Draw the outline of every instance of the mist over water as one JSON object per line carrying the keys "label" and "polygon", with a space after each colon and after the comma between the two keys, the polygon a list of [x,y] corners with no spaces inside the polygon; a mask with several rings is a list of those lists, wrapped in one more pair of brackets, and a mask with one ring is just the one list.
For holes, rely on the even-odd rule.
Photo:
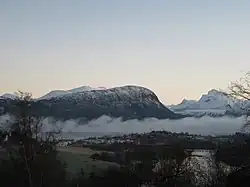
{"label": "mist over water", "polygon": [[[162,131],[160,130],[175,132],[187,132],[191,134],[210,135],[226,135],[241,131],[244,123],[244,117],[233,118],[229,117],[211,118],[213,117],[191,118],[186,118],[178,120],[171,120],[167,119],[163,120],[159,120],[152,118],[146,119],[142,121],[136,120],[123,121],[119,118],[114,119],[107,116],[103,116],[99,118],[91,121],[86,124],[81,124],[79,120],[70,120],[64,121],[56,120],[52,118],[45,118],[43,121],[44,127],[44,131],[48,131],[55,127],[60,128],[62,132],[62,136],[67,137],[82,138],[92,136],[114,135],[118,135],[132,133],[142,133],[154,131]],[[6,124],[13,119],[10,115],[0,116],[0,126],[6,128]]]}

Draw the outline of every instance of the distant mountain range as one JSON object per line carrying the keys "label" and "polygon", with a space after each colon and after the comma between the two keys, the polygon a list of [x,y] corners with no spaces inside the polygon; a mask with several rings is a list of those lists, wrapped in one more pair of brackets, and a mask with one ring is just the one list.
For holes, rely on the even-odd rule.
{"label": "distant mountain range", "polygon": [[[107,89],[103,87],[94,88],[87,86],[80,87],[69,90],[54,90],[43,96],[34,100],[32,105],[34,114],[49,117],[53,117],[65,120],[70,119],[80,118],[87,121],[98,118],[103,115],[107,115],[113,117],[120,117],[125,120],[132,119],[142,119],[151,117],[159,119],[177,119],[190,116],[197,117],[207,116],[214,117],[219,117],[227,115],[230,116],[240,116],[244,114],[246,108],[250,108],[250,102],[235,99],[220,91],[213,89],[206,94],[202,95],[198,101],[184,99],[180,104],[165,106],[161,103],[155,93],[146,88],[138,86],[126,86]],[[0,114],[11,113],[17,96],[12,94],[5,94],[0,97]]]}
{"label": "distant mountain range", "polygon": [[[146,88],[137,86],[125,86],[108,89],[102,88],[93,88],[86,86],[65,91],[61,90],[57,91],[53,91],[40,98],[35,99],[31,106],[32,108],[32,112],[36,115],[47,117],[52,117],[63,120],[74,119],[82,119],[83,121],[87,121],[95,119],[105,115],[113,117],[120,117],[124,120],[133,119],[155,118],[160,119],[177,119],[185,117],[181,114],[177,114],[170,110],[161,103],[156,95],[150,90]],[[0,97],[0,114],[12,113],[16,101],[15,97],[8,94]]]}
{"label": "distant mountain range", "polygon": [[220,91],[213,89],[206,94],[202,95],[200,99],[198,101],[194,100],[188,100],[184,99],[180,104],[176,105],[171,105],[167,107],[171,109],[171,110],[177,113],[183,114],[186,115],[191,115],[197,117],[201,117],[206,115],[209,116],[214,117],[218,117],[226,115],[233,116],[240,116],[244,114],[249,107],[250,109],[250,101],[245,101],[237,99],[236,99],[221,91]]}

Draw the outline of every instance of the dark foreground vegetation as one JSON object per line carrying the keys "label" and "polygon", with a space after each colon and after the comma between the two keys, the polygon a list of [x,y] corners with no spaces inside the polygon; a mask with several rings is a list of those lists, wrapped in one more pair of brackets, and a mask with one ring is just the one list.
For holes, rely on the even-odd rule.
{"label": "dark foreground vegetation", "polygon": [[[59,132],[56,129],[52,132],[46,134],[42,133],[43,126],[40,119],[31,115],[30,106],[30,95],[21,93],[19,101],[13,112],[16,118],[15,122],[10,122],[7,134],[1,131],[0,165],[0,176],[1,186],[12,187],[79,187],[104,186],[135,187],[142,186],[191,187],[195,186],[218,187],[241,187],[250,186],[250,139],[248,135],[238,134],[229,140],[217,143],[206,141],[195,141],[191,140],[173,141],[169,144],[163,143],[156,145],[154,141],[146,143],[142,141],[138,144],[125,144],[95,145],[91,145],[93,150],[98,148],[99,152],[92,154],[91,159],[96,160],[101,160],[118,163],[119,167],[108,168],[98,173],[94,172],[87,173],[84,169],[81,169],[75,174],[70,173],[67,169],[67,164],[62,161],[59,156],[57,146],[58,141],[55,138],[55,134]],[[207,149],[212,149],[214,153],[209,156],[199,155],[193,154],[192,149],[203,147]],[[205,168],[201,166],[199,158],[205,160],[211,165]],[[227,165],[231,166],[227,172],[223,165]]]}

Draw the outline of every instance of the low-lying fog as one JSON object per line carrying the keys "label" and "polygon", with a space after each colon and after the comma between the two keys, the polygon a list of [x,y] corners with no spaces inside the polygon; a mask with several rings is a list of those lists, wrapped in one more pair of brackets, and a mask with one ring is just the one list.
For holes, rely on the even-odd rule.
{"label": "low-lying fog", "polygon": [[[89,136],[114,135],[120,134],[135,133],[141,133],[153,131],[157,131],[161,130],[175,132],[187,132],[191,134],[212,135],[223,135],[232,134],[240,131],[244,123],[244,117],[234,118],[226,117],[214,118],[210,117],[194,118],[186,118],[179,120],[159,120],[151,118],[141,121],[135,120],[123,121],[119,118],[113,119],[107,116],[103,116],[95,120],[91,121],[84,125],[80,124],[79,120],[56,121],[51,118],[47,118],[43,120],[45,127],[43,128],[47,130],[55,126],[60,127],[64,136],[74,136],[79,138]],[[0,123],[1,127],[5,127],[7,123],[12,118],[8,115],[3,115],[5,116],[0,116]]]}

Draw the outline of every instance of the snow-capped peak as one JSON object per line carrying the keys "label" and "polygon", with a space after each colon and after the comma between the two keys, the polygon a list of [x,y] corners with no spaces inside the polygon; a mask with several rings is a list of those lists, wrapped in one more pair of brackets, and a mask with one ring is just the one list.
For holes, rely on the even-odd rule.
{"label": "snow-capped peak", "polygon": [[207,95],[211,95],[215,96],[222,95],[226,96],[227,94],[225,92],[214,89],[211,89],[210,92],[209,90]]}
{"label": "snow-capped peak", "polygon": [[72,93],[76,93],[84,91],[88,91],[96,89],[89,86],[81,86],[81,87],[70,89],[72,90],[67,90],[67,92]]}
{"label": "snow-capped peak", "polygon": [[196,101],[192,100],[183,100],[180,104],[169,107],[174,111],[177,112],[184,114],[188,114],[196,116],[200,116],[207,115],[213,116],[224,115],[229,112],[232,113],[240,113],[245,109],[250,107],[250,102],[237,99],[232,97],[226,93],[215,89],[211,89],[211,90],[201,96],[199,100]]}
{"label": "snow-capped peak", "polygon": [[198,102],[199,106],[199,107],[209,109],[225,109],[225,106],[234,104],[235,101],[223,92],[213,89],[206,94],[202,95]]}
{"label": "snow-capped peak", "polygon": [[215,109],[217,110],[221,110],[225,111],[227,109],[228,105],[233,106],[236,101],[225,93],[221,91],[215,89],[211,89],[211,90],[206,93],[208,94],[203,94],[198,101],[192,100],[187,100],[185,99],[179,104],[171,107],[171,109],[176,111],[189,110],[211,110]]}
{"label": "snow-capped peak", "polygon": [[191,104],[197,102],[195,100],[191,100],[183,99],[181,103],[179,104]]}

